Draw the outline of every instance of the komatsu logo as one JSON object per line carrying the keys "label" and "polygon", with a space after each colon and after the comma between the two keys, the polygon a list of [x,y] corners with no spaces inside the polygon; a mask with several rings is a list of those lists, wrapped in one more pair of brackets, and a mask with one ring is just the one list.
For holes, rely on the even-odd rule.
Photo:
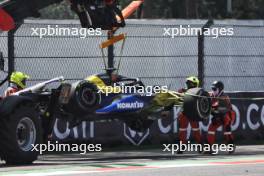
{"label": "komatsu logo", "polygon": [[144,103],[143,103],[136,101],[137,102],[129,103],[118,103],[117,106],[118,109],[134,109],[143,108],[144,107]]}

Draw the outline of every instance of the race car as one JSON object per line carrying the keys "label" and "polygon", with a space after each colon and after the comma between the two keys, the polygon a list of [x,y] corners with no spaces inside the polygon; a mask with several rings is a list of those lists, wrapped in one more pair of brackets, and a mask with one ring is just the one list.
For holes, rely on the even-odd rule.
{"label": "race car", "polygon": [[[139,131],[146,130],[152,124],[153,120],[160,118],[160,112],[167,106],[171,105],[182,106],[185,113],[195,118],[205,119],[209,116],[211,108],[210,99],[207,92],[200,88],[191,89],[191,90],[184,94],[168,90],[160,93],[153,92],[150,96],[138,91],[140,89],[144,89],[144,84],[137,78],[129,78],[119,75],[120,79],[112,86],[110,75],[108,80],[107,78],[108,74],[91,75],[84,80],[81,80],[71,84],[63,81],[64,77],[55,78],[20,91],[13,95],[25,96],[31,98],[39,107],[39,111],[44,115],[48,114],[48,116],[52,122],[56,118],[60,118],[68,120],[70,123],[70,127],[76,126],[83,121],[96,121],[116,119],[123,120],[131,128]],[[46,89],[47,85],[56,82],[61,82],[58,88],[50,90]],[[121,89],[134,87],[133,92],[125,92]]]}

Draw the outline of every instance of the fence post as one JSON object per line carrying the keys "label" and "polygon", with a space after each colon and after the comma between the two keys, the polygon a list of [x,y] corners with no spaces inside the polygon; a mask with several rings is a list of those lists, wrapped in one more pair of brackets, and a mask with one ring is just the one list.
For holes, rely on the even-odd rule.
{"label": "fence post", "polygon": [[15,34],[17,30],[21,25],[17,25],[16,27],[8,32],[8,78],[10,77],[12,73],[15,69],[15,41],[14,37],[15,39]]}
{"label": "fence post", "polygon": [[204,34],[205,28],[210,28],[211,25],[213,25],[213,20],[211,19],[210,18],[202,28],[202,32],[198,35],[198,78],[200,81],[200,87],[204,88],[204,79],[205,75],[204,71],[205,73],[204,58]]}
{"label": "fence post", "polygon": [[[114,68],[114,45],[110,45],[108,48],[108,68]],[[114,34],[114,32],[108,32],[108,39],[112,38]]]}

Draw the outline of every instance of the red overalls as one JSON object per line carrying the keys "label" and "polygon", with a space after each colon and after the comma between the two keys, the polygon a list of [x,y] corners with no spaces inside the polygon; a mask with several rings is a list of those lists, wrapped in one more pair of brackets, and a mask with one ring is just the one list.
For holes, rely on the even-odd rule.
{"label": "red overalls", "polygon": [[[212,98],[212,113],[213,117],[210,125],[209,126],[207,138],[208,143],[211,145],[215,143],[215,135],[216,131],[219,127],[223,125],[223,128],[225,140],[226,143],[233,143],[234,139],[233,134],[232,136],[231,126],[235,120],[235,113],[232,109],[231,103],[229,97],[226,95],[222,94],[221,96],[217,97],[218,98]],[[210,95],[213,97],[212,94]]]}
{"label": "red overalls", "polygon": [[[188,117],[181,112],[178,118],[179,120],[179,140],[183,143],[187,143],[187,129],[189,124],[191,125],[192,133],[193,136],[195,140],[198,144],[201,143],[202,143],[201,134],[199,125],[199,121],[189,120]],[[181,89],[177,92],[182,93],[186,92],[186,90],[185,89]]]}

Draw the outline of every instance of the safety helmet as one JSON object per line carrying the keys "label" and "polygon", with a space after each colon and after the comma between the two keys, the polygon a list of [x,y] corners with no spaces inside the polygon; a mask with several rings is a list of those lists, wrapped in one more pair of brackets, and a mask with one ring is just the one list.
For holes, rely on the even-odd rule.
{"label": "safety helmet", "polygon": [[199,84],[200,82],[198,78],[194,76],[191,76],[186,79],[186,84],[188,89],[192,88],[199,87]]}
{"label": "safety helmet", "polygon": [[213,89],[211,90],[216,90],[219,89],[217,90],[222,91],[224,89],[224,85],[223,82],[219,81],[214,81],[212,84],[211,88]]}
{"label": "safety helmet", "polygon": [[14,72],[11,74],[10,81],[10,82],[15,84],[21,88],[24,89],[26,86],[26,80],[29,79],[29,76],[24,73],[20,72]]}

